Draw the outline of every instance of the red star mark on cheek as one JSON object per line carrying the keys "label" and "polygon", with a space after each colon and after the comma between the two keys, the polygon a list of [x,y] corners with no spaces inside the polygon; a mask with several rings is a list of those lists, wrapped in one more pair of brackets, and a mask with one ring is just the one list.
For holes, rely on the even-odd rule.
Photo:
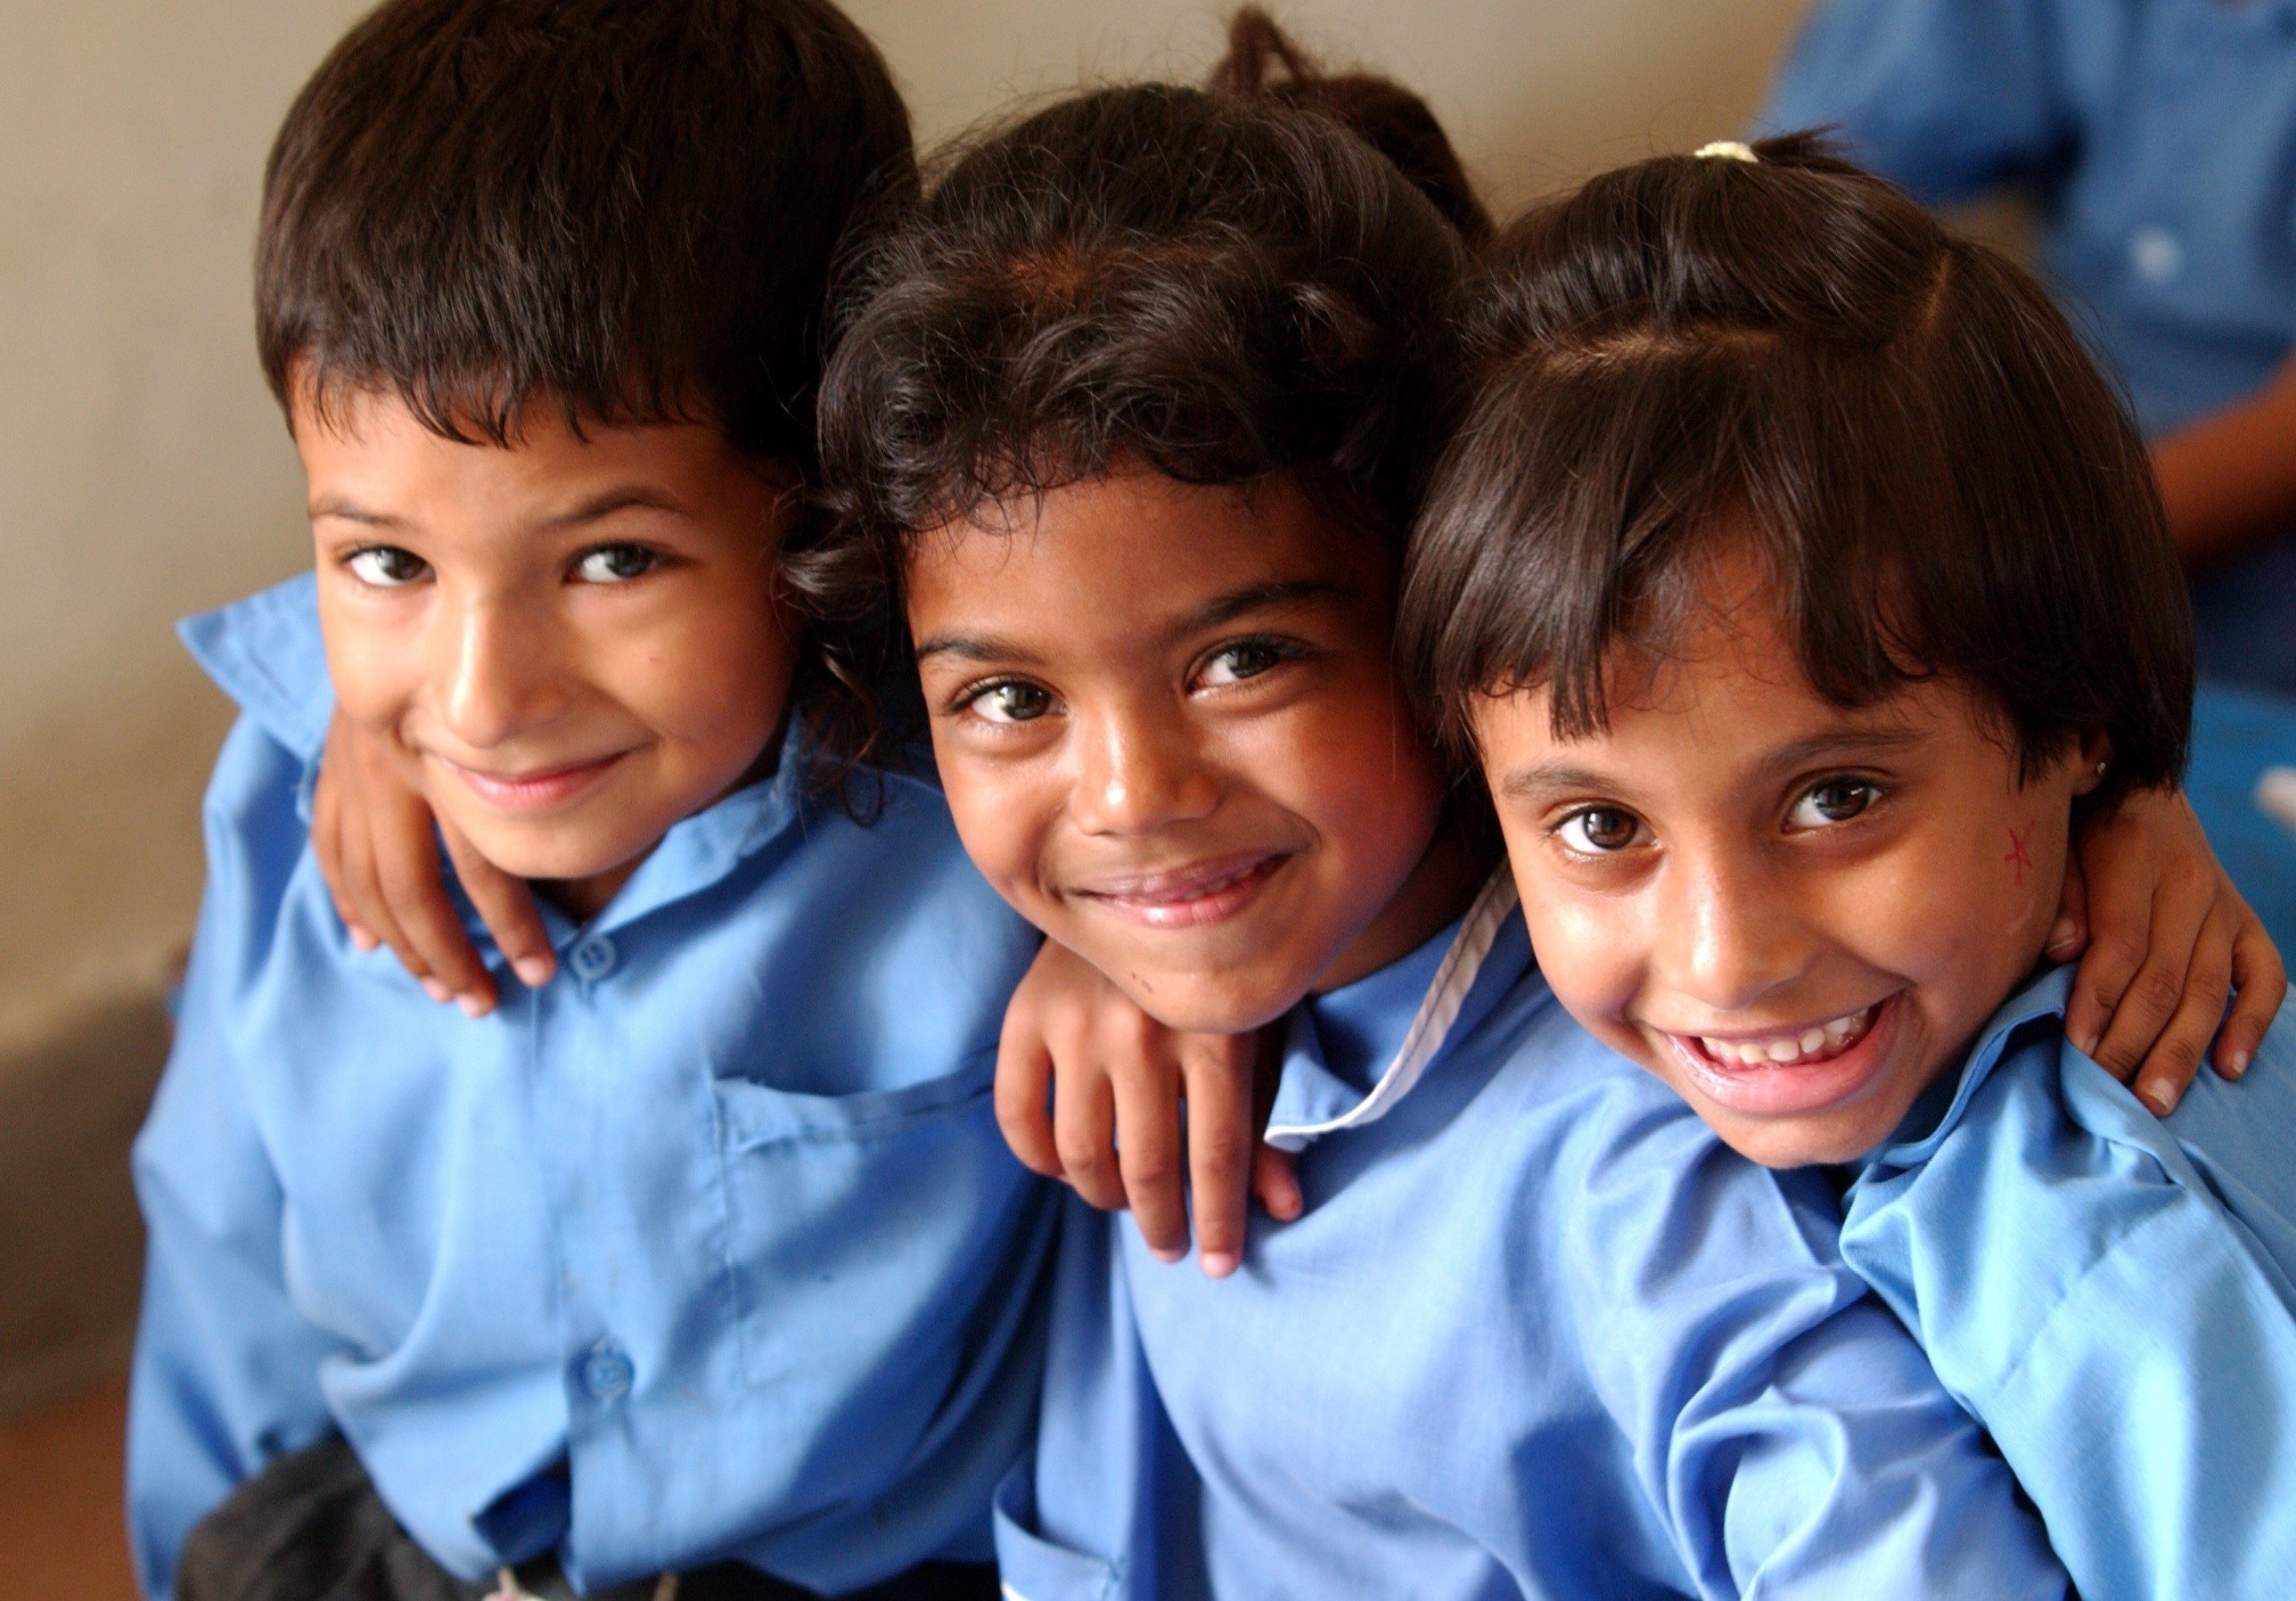
{"label": "red star mark on cheek", "polygon": [[2013,868],[2016,886],[2021,887],[2034,865],[2027,847],[2035,825],[2030,823],[2023,831],[2010,830],[2011,849],[2003,859]]}

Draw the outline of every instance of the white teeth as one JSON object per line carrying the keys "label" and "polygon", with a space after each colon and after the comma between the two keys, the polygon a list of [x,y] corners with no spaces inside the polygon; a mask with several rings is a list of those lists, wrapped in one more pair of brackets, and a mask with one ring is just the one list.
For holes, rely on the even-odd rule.
{"label": "white teeth", "polygon": [[1701,1037],[1701,1042],[1710,1055],[1718,1060],[1745,1065],[1783,1064],[1839,1050],[1864,1031],[1873,1020],[1877,1008],[1872,1007],[1806,1029],[1798,1035],[1784,1035],[1767,1039],[1729,1040]]}

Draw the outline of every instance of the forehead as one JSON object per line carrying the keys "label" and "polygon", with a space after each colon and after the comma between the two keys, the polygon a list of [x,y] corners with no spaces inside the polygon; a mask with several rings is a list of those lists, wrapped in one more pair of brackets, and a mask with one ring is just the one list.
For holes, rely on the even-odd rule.
{"label": "forehead", "polygon": [[1973,695],[1951,679],[1919,679],[1869,703],[1845,707],[1813,687],[1775,607],[1753,588],[1724,589],[1727,601],[1699,607],[1660,653],[1620,645],[1605,665],[1606,726],[1577,738],[1556,734],[1544,688],[1486,698],[1474,710],[1476,733],[1496,788],[1525,798],[1595,777],[1640,791],[1679,795],[1769,779],[1803,762],[1872,759],[1943,743],[1989,762],[2011,759]]}
{"label": "forehead", "polygon": [[1249,486],[1193,486],[1142,470],[1091,479],[1034,497],[985,507],[974,516],[926,531],[913,542],[906,577],[910,618],[921,637],[952,627],[992,627],[1001,636],[1053,640],[1107,639],[1163,628],[1218,600],[1258,587],[1355,595],[1391,587],[1395,558],[1386,543],[1330,515],[1296,484],[1278,480]]}
{"label": "forehead", "polygon": [[473,505],[548,508],[581,504],[607,483],[655,489],[673,497],[703,494],[752,469],[732,450],[720,427],[707,422],[639,425],[576,424],[556,406],[543,401],[529,406],[507,445],[453,439],[427,426],[396,393],[360,389],[331,398],[323,407],[301,392],[289,405],[293,438],[317,502],[328,491],[357,498],[369,509],[401,513]]}

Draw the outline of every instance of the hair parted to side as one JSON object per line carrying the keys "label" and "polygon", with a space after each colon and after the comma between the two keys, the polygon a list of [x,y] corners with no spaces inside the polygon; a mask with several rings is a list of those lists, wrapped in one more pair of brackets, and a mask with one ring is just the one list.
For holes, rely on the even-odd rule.
{"label": "hair parted to side", "polygon": [[1237,24],[1250,50],[1280,49],[1292,76],[1270,88],[1264,63],[1225,62],[1210,91],[1160,84],[1113,87],[1075,95],[958,151],[914,214],[880,237],[854,270],[820,404],[824,487],[837,513],[817,543],[785,553],[785,572],[836,648],[853,700],[845,749],[865,755],[879,735],[872,691],[906,661],[901,577],[912,543],[929,531],[1134,464],[1193,485],[1245,485],[1288,474],[1343,516],[1402,538],[1457,394],[1452,315],[1465,250],[1438,205],[1346,121],[1346,104],[1368,103],[1358,89],[1325,106],[1318,77],[1276,33]]}
{"label": "hair parted to side", "polygon": [[826,0],[388,0],[342,38],[293,103],[270,156],[257,254],[258,342],[274,392],[326,409],[351,390],[394,391],[427,426],[447,437],[505,445],[531,403],[561,405],[572,423],[714,422],[742,452],[809,467],[829,278],[840,242],[857,213],[914,191],[915,169],[906,111],[874,46]]}
{"label": "hair parted to side", "polygon": [[1662,157],[1607,174],[1507,228],[1470,297],[1466,337],[1475,396],[1431,489],[1408,560],[1398,648],[1437,728],[1456,751],[1469,748],[1477,697],[1545,686],[1558,735],[1578,738],[1606,726],[1606,679],[1625,649],[1662,661],[1704,594],[1717,555],[1742,553],[1757,562],[1813,689],[1841,705],[1868,705],[1923,677],[1956,680],[1999,714],[2028,774],[2088,731],[2107,735],[2114,759],[2095,803],[2178,777],[2186,751],[2194,678],[2189,608],[2141,437],[2070,325],[2029,275],[1994,250],[1949,234],[1907,197],[1803,134],[1759,144],[1756,160]]}

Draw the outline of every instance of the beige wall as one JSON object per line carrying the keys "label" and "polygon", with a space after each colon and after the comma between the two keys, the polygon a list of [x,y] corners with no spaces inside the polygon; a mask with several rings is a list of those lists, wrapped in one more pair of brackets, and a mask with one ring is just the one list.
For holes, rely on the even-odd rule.
{"label": "beige wall", "polygon": [[[199,884],[195,799],[228,713],[174,646],[169,621],[291,571],[304,557],[292,458],[250,352],[247,260],[263,149],[294,87],[360,5],[347,0],[10,0],[0,7],[0,1079],[88,1006],[147,986],[188,927]],[[1516,199],[1593,165],[1727,133],[1749,112],[1798,0],[1300,0],[1278,8],[1309,44],[1339,61],[1383,63],[1428,91],[1495,192]],[[972,120],[1011,95],[1152,70],[1193,76],[1217,53],[1218,7],[1164,0],[852,0],[852,11],[885,45],[931,136]]]}

